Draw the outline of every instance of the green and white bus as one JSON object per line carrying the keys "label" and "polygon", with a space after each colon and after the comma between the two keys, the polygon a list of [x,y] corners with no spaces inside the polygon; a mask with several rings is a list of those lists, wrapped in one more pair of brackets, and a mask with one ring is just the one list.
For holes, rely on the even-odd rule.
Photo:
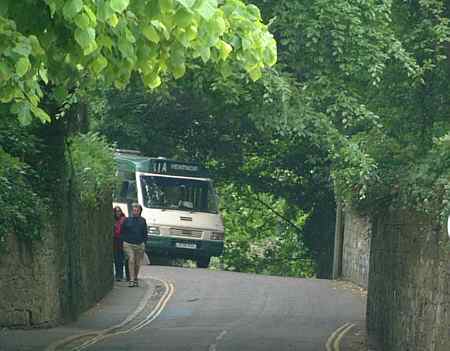
{"label": "green and white bus", "polygon": [[130,207],[132,202],[137,202],[143,206],[142,216],[146,219],[149,237],[146,246],[146,251],[151,260],[158,257],[191,259],[196,261],[198,267],[205,268],[209,266],[210,257],[222,255],[224,244],[224,230],[223,221],[218,209],[218,198],[206,170],[197,164],[177,161],[159,157],[158,158],[141,156],[138,152],[127,150],[117,150],[115,157],[117,164],[118,185],[114,192],[113,206],[120,206],[127,217],[131,212]]}

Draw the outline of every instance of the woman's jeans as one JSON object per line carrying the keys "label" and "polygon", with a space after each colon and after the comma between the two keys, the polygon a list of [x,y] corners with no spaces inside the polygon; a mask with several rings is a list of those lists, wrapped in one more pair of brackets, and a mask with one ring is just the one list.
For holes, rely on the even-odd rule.
{"label": "woman's jeans", "polygon": [[119,238],[115,238],[114,236],[113,247],[114,259],[115,275],[115,279],[118,280],[122,280],[124,277],[124,267],[125,269],[126,280],[130,280],[128,265],[125,259],[125,256],[123,248],[123,241]]}

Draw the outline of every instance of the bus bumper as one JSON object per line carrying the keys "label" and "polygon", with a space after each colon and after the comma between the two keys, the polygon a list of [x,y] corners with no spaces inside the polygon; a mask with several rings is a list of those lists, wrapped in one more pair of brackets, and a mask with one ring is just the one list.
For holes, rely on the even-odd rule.
{"label": "bus bumper", "polygon": [[223,252],[224,245],[222,241],[199,240],[195,240],[180,238],[166,237],[154,235],[150,235],[146,243],[146,252],[150,255],[165,256],[173,258],[177,258],[196,259],[202,257],[220,256]]}

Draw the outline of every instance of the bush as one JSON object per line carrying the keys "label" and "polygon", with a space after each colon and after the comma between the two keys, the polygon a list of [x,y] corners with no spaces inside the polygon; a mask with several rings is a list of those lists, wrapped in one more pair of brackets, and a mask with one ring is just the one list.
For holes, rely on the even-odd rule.
{"label": "bush", "polygon": [[30,181],[31,177],[31,169],[24,163],[7,153],[0,146],[0,207],[2,210],[2,224],[0,227],[0,248],[4,248],[4,243],[7,235],[15,233],[19,239],[28,240],[41,238],[42,226],[46,211],[46,206],[39,196],[34,192]]}
{"label": "bush", "polygon": [[96,133],[88,133],[74,136],[69,139],[69,145],[66,152],[66,157],[76,186],[82,203],[90,207],[95,207],[105,192],[111,192],[116,178],[116,167],[111,146],[106,142],[105,138]]}

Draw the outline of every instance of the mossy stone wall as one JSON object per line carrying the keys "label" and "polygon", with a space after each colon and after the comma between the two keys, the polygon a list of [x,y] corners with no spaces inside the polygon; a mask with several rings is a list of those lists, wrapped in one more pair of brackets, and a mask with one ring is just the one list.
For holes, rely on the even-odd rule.
{"label": "mossy stone wall", "polygon": [[18,240],[14,234],[9,235],[6,244],[6,252],[0,255],[0,326],[25,328],[30,327],[47,327],[75,319],[78,315],[101,299],[113,286],[112,261],[112,233],[111,197],[109,193],[100,201],[95,209],[85,209],[74,199],[57,213],[53,213],[45,228],[42,241],[24,242]]}

